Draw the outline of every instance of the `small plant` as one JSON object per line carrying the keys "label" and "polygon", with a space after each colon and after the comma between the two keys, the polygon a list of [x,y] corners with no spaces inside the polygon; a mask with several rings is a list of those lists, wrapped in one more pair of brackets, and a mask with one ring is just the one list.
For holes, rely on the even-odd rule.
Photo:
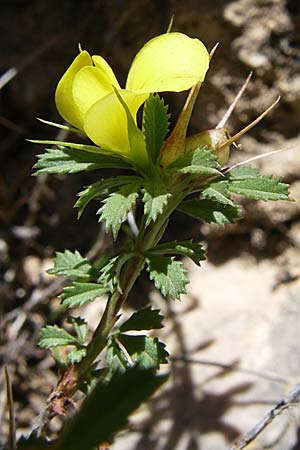
{"label": "small plant", "polygon": [[[18,448],[65,450],[89,450],[112,443],[115,435],[126,423],[127,416],[165,382],[166,376],[157,374],[158,366],[167,362],[168,354],[163,343],[146,331],[161,329],[163,318],[159,311],[149,306],[134,312],[128,320],[122,320],[122,308],[135,282],[143,270],[147,271],[156,288],[169,300],[178,300],[185,291],[188,280],[187,272],[178,257],[189,257],[198,266],[205,258],[205,251],[199,243],[190,240],[166,242],[162,239],[172,213],[176,210],[200,220],[224,226],[241,218],[241,209],[231,194],[239,194],[253,199],[270,200],[289,200],[288,186],[277,179],[263,175],[255,168],[240,164],[228,166],[229,146],[269,112],[276,102],[255,121],[231,138],[223,127],[247,82],[217,128],[187,137],[186,132],[196,98],[209,66],[210,55],[202,43],[183,34],[168,32],[149,41],[136,56],[129,71],[125,90],[121,88],[111,68],[102,57],[89,55],[86,51],[81,51],[59,82],[56,92],[56,103],[59,113],[71,126],[47,123],[88,137],[91,141],[90,145],[51,141],[33,141],[54,146],[39,156],[35,167],[36,175],[44,173],[73,173],[109,168],[118,168],[122,175],[101,179],[80,191],[76,205],[79,218],[91,201],[99,202],[98,217],[115,241],[128,216],[138,206],[134,224],[122,248],[109,259],[93,264],[79,253],[68,250],[56,254],[51,274],[69,278],[70,284],[62,290],[61,299],[63,306],[71,310],[104,296],[107,305],[92,337],[87,341],[88,325],[82,317],[70,317],[73,333],[54,325],[41,329],[39,346],[51,350],[61,369],[61,376],[32,435],[19,441]],[[87,396],[80,410],[54,441],[47,441],[47,426],[52,416],[66,414],[66,408],[77,391],[83,391]],[[165,91],[178,92],[191,89],[175,127],[169,135],[169,109],[157,93]],[[138,127],[136,114],[143,104],[142,126]],[[101,358],[101,369],[96,365]]]}

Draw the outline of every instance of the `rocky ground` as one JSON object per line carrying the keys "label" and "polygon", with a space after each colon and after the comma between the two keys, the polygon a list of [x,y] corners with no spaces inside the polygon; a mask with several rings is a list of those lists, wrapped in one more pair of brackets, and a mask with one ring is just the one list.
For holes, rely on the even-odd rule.
{"label": "rocky ground", "polygon": [[[299,156],[300,90],[300,6],[297,0],[175,1],[70,1],[30,1],[15,0],[1,4],[1,73],[16,75],[2,87],[0,124],[1,142],[0,209],[0,258],[2,277],[0,288],[0,361],[8,367],[13,384],[18,433],[28,432],[56,379],[55,367],[48,353],[36,347],[37,332],[46,323],[59,323],[65,318],[56,296],[62,287],[60,282],[46,274],[55,250],[77,249],[84,254],[112,245],[96,222],[92,206],[78,223],[72,205],[81,186],[94,180],[95,175],[53,176],[31,177],[31,168],[40,149],[27,142],[25,138],[56,138],[52,131],[36,121],[35,116],[57,121],[53,97],[56,82],[76,53],[77,43],[108,58],[120,80],[124,80],[132,57],[144,42],[166,29],[171,15],[175,15],[174,29],[201,38],[209,48],[220,42],[195,109],[190,132],[196,132],[216,125],[250,71],[254,76],[228,124],[229,133],[238,130],[255,118],[280,95],[281,102],[266,119],[241,140],[242,151],[232,151],[232,162],[284,147],[283,153],[256,162],[264,172],[278,176],[290,184],[294,202],[284,203],[243,202],[245,213],[241,222],[223,229],[187,222],[179,215],[174,218],[169,233],[175,238],[184,233],[204,242],[208,250],[208,262],[199,269],[187,263],[191,279],[187,296],[179,303],[169,303],[163,299],[143,280],[132,296],[131,303],[136,305],[141,287],[152,302],[166,313],[166,325],[162,333],[173,359],[170,365],[172,376],[168,385],[151,403],[132,418],[129,431],[122,433],[114,446],[114,450],[152,449],[163,450],[223,450],[242,434],[248,431],[297,384],[300,371],[299,335],[300,299],[300,206]],[[300,447],[299,432],[299,409],[295,406],[281,414],[252,445],[253,449],[295,450]],[[7,420],[4,380],[0,374],[0,443],[6,440]],[[184,99],[184,95],[167,94],[166,98],[175,119]],[[92,318],[101,304],[93,303],[83,314]]]}

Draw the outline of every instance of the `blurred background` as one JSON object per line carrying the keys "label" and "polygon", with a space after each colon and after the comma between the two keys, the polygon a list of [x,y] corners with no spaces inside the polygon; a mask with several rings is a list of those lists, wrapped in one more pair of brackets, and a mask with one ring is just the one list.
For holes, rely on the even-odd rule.
{"label": "blurred background", "polygon": [[[176,214],[167,232],[172,239],[192,237],[204,243],[208,251],[208,262],[200,269],[186,263],[191,279],[188,293],[180,303],[170,303],[156,294],[145,275],[139,282],[130,299],[131,306],[152,302],[168,316],[162,335],[175,359],[170,363],[171,379],[167,387],[152,403],[133,418],[128,431],[121,434],[115,445],[114,450],[193,450],[224,449],[241,434],[249,430],[287,391],[300,376],[299,328],[300,218],[299,196],[300,50],[300,5],[298,0],[238,0],[232,1],[160,0],[2,0],[0,19],[0,96],[0,223],[0,262],[1,266],[0,297],[0,363],[9,367],[14,389],[18,434],[29,431],[56,379],[56,370],[48,353],[36,347],[38,331],[46,323],[59,323],[66,318],[57,298],[63,283],[46,274],[55,251],[74,250],[92,256],[100,250],[108,252],[112,245],[111,237],[105,234],[95,219],[97,204],[90,206],[78,222],[73,207],[81,187],[97,180],[102,174],[98,172],[73,175],[32,176],[32,167],[44,147],[30,143],[25,139],[59,139],[57,130],[37,122],[36,117],[61,123],[55,107],[54,94],[57,82],[78,52],[78,43],[92,54],[100,54],[108,60],[123,86],[133,57],[147,40],[166,31],[173,14],[173,29],[201,39],[209,50],[219,41],[208,75],[199,95],[189,130],[190,134],[215,127],[250,72],[254,76],[228,123],[229,134],[237,131],[253,120],[280,95],[280,104],[240,142],[243,150],[232,150],[231,161],[237,161],[272,150],[287,149],[276,156],[260,160],[257,164],[265,174],[272,174],[291,184],[291,193],[295,202],[268,203],[239,200],[244,207],[244,220],[222,229],[194,222]],[[292,409],[265,432],[256,448],[299,449],[297,410]],[[7,432],[7,412],[4,381],[0,374],[0,444],[5,443]],[[164,94],[174,124],[187,95],[182,94]],[[102,305],[93,305],[84,312],[87,318],[93,318]]]}

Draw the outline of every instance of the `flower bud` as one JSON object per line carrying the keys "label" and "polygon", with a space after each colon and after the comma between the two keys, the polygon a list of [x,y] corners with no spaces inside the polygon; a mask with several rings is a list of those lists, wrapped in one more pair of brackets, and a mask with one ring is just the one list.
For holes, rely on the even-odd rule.
{"label": "flower bud", "polygon": [[218,157],[218,161],[221,166],[224,166],[227,162],[229,158],[229,154],[230,146],[222,147],[222,144],[228,140],[228,134],[225,128],[219,128],[215,129],[207,130],[197,134],[191,136],[186,139],[185,153],[195,150],[200,147],[206,146],[212,149],[216,153]]}

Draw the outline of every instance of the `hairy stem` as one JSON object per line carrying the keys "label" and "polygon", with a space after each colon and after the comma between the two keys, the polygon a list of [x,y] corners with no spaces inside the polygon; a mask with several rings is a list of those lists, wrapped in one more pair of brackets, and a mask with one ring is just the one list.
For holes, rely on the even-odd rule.
{"label": "hairy stem", "polygon": [[114,325],[118,317],[118,313],[126,300],[134,284],[144,267],[146,259],[144,253],[158,243],[161,238],[167,222],[171,214],[182,200],[185,194],[181,194],[173,195],[164,211],[149,229],[145,230],[143,226],[136,241],[136,256],[128,260],[122,269],[120,282],[121,292],[117,290],[108,298],[105,310],[89,344],[87,348],[87,355],[82,359],[80,363],[70,365],[59,381],[57,387],[53,393],[51,403],[53,411],[60,414],[64,414],[64,405],[76,391],[80,383],[84,381],[92,368],[94,362],[106,346],[107,340]]}

